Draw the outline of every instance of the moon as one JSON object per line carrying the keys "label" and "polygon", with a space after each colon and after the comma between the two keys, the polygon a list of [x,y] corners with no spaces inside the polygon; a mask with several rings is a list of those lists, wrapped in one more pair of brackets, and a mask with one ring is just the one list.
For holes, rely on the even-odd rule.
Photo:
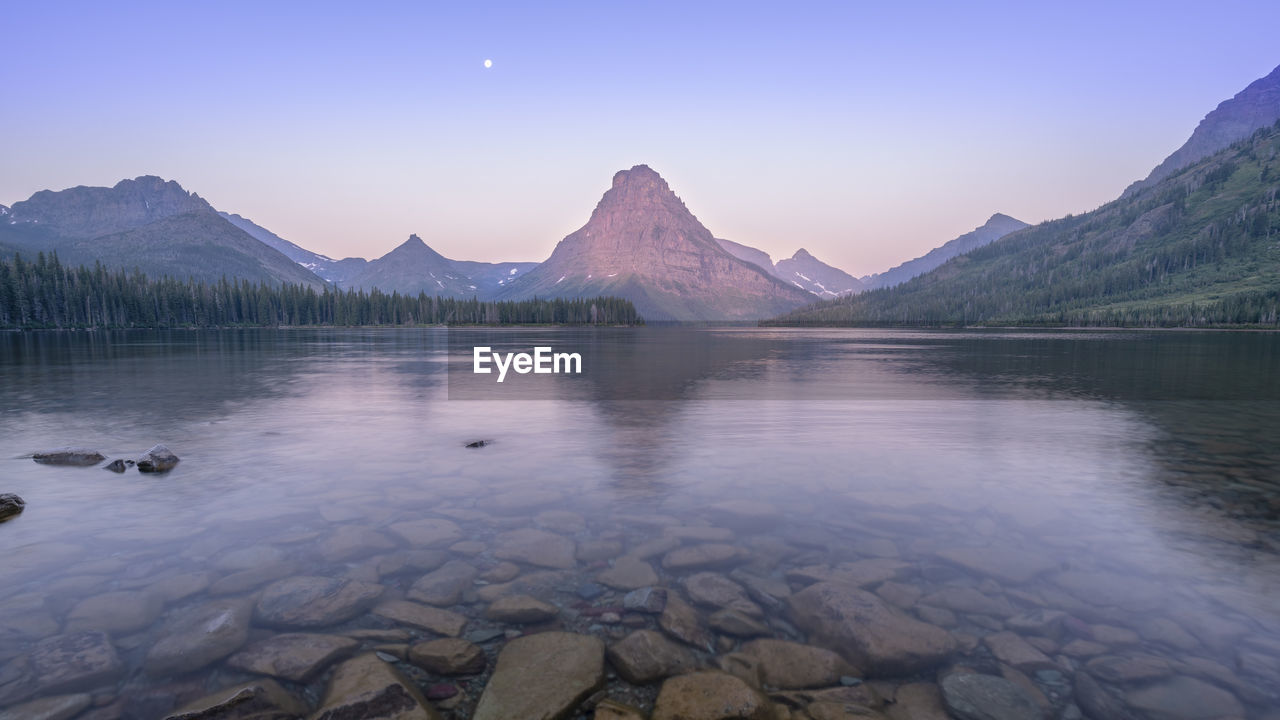
{"label": "moon", "polygon": [[485,59],[483,63],[483,66],[487,69],[491,68],[493,65],[493,63],[491,59]]}

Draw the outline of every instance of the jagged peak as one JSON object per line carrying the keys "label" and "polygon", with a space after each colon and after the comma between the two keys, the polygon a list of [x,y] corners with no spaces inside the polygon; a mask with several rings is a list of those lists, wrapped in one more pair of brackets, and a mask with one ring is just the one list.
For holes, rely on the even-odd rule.
{"label": "jagged peak", "polygon": [[660,186],[663,190],[669,190],[669,187],[661,175],[645,164],[638,164],[627,170],[620,170],[613,176],[612,187],[616,188],[625,184],[652,184]]}
{"label": "jagged peak", "polygon": [[810,259],[816,259],[805,249],[800,247],[793,255],[791,259],[795,260]]}

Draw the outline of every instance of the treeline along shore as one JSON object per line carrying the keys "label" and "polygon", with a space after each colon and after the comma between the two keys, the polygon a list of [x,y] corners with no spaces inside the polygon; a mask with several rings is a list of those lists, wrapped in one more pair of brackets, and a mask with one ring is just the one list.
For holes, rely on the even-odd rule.
{"label": "treeline along shore", "polygon": [[100,265],[71,267],[62,265],[56,254],[39,253],[33,262],[19,256],[0,262],[0,328],[13,329],[274,327],[289,326],[559,325],[638,325],[644,322],[630,301],[613,297],[488,301],[369,291],[322,289],[301,285],[275,285],[223,279],[215,283],[148,277],[140,271],[127,272],[106,269]]}

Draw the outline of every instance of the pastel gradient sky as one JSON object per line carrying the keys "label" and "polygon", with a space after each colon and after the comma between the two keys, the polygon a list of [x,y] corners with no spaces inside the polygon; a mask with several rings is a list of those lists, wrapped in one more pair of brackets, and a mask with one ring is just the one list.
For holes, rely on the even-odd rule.
{"label": "pastel gradient sky", "polygon": [[121,178],[157,173],[308,248],[333,256],[379,256],[415,232],[448,257],[482,260],[543,260],[557,241],[583,224],[615,171],[643,162],[657,169],[714,234],[764,249],[778,259],[801,247],[856,275],[880,271],[973,228],[997,210],[1031,222],[1089,210],[1113,198],[1183,142],[1204,114],[1280,63],[1280,2],[812,3],[656,3],[597,1],[574,4],[434,3],[10,3],[4,11],[5,40],[0,49],[0,203],[11,204],[41,189],[113,184]]}

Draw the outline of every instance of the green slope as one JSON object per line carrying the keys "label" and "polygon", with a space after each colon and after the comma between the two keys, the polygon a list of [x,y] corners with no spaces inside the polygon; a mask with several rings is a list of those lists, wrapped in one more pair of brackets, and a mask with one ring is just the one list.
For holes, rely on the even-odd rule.
{"label": "green slope", "polygon": [[1014,232],[987,246],[955,258],[933,271],[900,286],[809,306],[769,321],[781,325],[955,324],[1021,324],[1175,326],[1249,325],[1276,326],[1280,321],[1280,157],[1280,122],[1158,183],[1079,216],[1070,216]]}

